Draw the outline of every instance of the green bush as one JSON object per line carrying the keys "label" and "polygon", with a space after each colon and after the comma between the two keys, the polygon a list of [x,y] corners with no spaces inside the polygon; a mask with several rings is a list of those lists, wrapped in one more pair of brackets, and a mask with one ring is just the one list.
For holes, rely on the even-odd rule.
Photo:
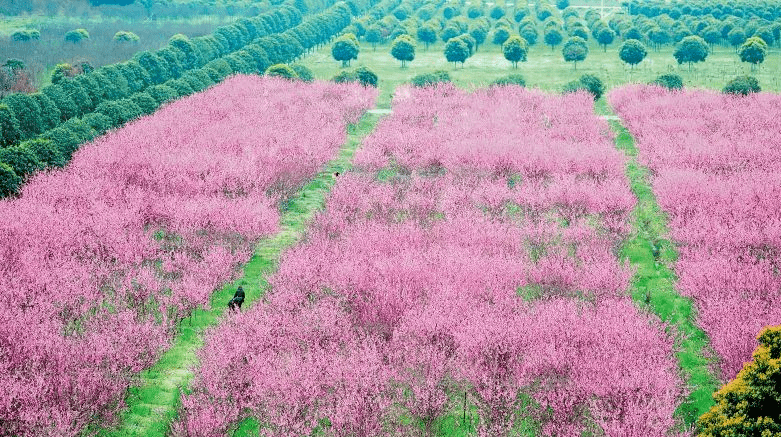
{"label": "green bush", "polygon": [[34,40],[40,40],[40,31],[36,29],[24,29],[22,30],[18,30],[12,33],[11,37],[12,41],[23,42]]}
{"label": "green bush", "polygon": [[758,337],[760,345],[753,354],[753,361],[744,364],[743,368],[734,379],[714,394],[715,405],[698,419],[700,437],[738,436],[781,436],[781,326],[764,328]]}
{"label": "green bush", "polygon": [[194,91],[187,81],[181,79],[169,80],[165,85],[167,85],[176,92],[177,98],[189,95],[194,93]]}
{"label": "green bush", "polygon": [[12,109],[7,104],[0,103],[0,147],[7,147],[17,143],[21,140],[21,133],[18,119]]}
{"label": "green bush", "polygon": [[355,82],[358,80],[355,72],[353,71],[343,70],[331,79],[334,83],[342,83]]}
{"label": "green bush", "polygon": [[265,76],[277,77],[281,77],[287,79],[297,79],[298,76],[295,70],[286,64],[274,64],[268,68],[265,72]]}
{"label": "green bush", "polygon": [[9,147],[0,149],[0,163],[4,163],[11,167],[16,174],[23,180],[43,166],[42,165],[35,153],[27,148],[20,145],[20,146]]}
{"label": "green bush", "polygon": [[664,74],[657,77],[651,84],[658,85],[672,90],[681,89],[683,88],[683,82],[682,77],[676,74]]}
{"label": "green bush", "polygon": [[75,43],[79,43],[85,40],[89,40],[90,36],[87,30],[82,28],[78,28],[70,31],[66,33],[64,39],[69,42]]}
{"label": "green bush", "polygon": [[140,92],[135,94],[130,98],[141,110],[143,114],[150,114],[154,112],[158,107],[158,102],[146,92]]}
{"label": "green bush", "polygon": [[123,111],[118,102],[119,101],[105,101],[98,105],[94,112],[94,113],[101,114],[105,116],[109,119],[112,126],[119,126],[124,120],[123,115]]}
{"label": "green bush", "polygon": [[98,112],[93,112],[82,117],[82,121],[89,126],[98,134],[102,134],[115,126],[112,124],[112,120],[106,115],[102,113]]}
{"label": "green bush", "polygon": [[186,82],[192,88],[194,92],[198,92],[204,89],[205,85],[202,80],[190,72],[186,72],[188,73],[183,74],[180,79]]}
{"label": "green bush", "polygon": [[54,102],[47,95],[40,93],[34,93],[30,95],[33,99],[35,99],[41,109],[41,120],[42,118],[41,132],[53,128],[59,124],[60,120],[60,111]]}
{"label": "green bush", "polygon": [[526,83],[522,75],[518,74],[512,74],[505,76],[501,77],[492,82],[491,86],[500,86],[515,85],[525,87]]}
{"label": "green bush", "polygon": [[431,73],[425,73],[414,76],[411,80],[412,85],[416,87],[424,87],[439,83],[452,82],[448,72],[442,70],[438,70]]}
{"label": "green bush", "polygon": [[113,41],[121,43],[134,43],[140,40],[139,36],[133,32],[129,31],[117,31],[113,37]]}
{"label": "green bush", "polygon": [[15,93],[9,95],[4,98],[4,102],[14,113],[19,123],[18,127],[21,141],[35,136],[43,131],[43,120],[41,114],[41,109],[36,100],[27,94],[19,93]]}
{"label": "green bush", "polygon": [[77,115],[78,109],[72,98],[64,92],[63,88],[58,85],[51,85],[45,87],[40,91],[52,100],[60,112],[60,121],[64,121]]}
{"label": "green bush", "polygon": [[58,84],[62,83],[65,79],[73,77],[76,74],[72,65],[68,63],[61,63],[57,64],[52,72],[50,79],[52,84]]}
{"label": "green bush", "polygon": [[10,166],[4,163],[0,162],[0,196],[3,197],[9,196],[17,192],[22,182],[21,178],[14,171]]}
{"label": "green bush", "polygon": [[314,81],[314,76],[312,71],[307,67],[303,65],[299,64],[294,64],[290,66],[296,73],[299,79],[305,82],[310,83]]}
{"label": "green bush", "polygon": [[378,85],[378,77],[373,71],[366,67],[360,67],[355,70],[355,74],[359,82],[364,86],[371,86],[376,88]]}
{"label": "green bush", "polygon": [[593,97],[596,102],[605,92],[605,84],[597,77],[590,74],[585,74],[581,76],[579,80],[569,82],[563,86],[562,91],[564,94],[575,92],[582,90],[589,92]]}
{"label": "green bush", "polygon": [[62,123],[61,127],[71,132],[76,140],[77,144],[75,150],[77,149],[79,144],[85,143],[93,139],[98,134],[95,130],[81,119],[75,118]]}
{"label": "green bush", "polygon": [[35,154],[42,168],[53,167],[60,167],[64,166],[66,162],[61,152],[51,140],[40,138],[24,141],[18,146],[21,147],[26,148]]}
{"label": "green bush", "polygon": [[149,87],[146,91],[158,104],[158,106],[175,99],[178,98],[178,94],[176,90],[165,84],[156,85]]}
{"label": "green bush", "polygon": [[130,98],[125,98],[117,101],[122,109],[122,122],[126,123],[140,117],[144,114],[143,110]]}
{"label": "green bush", "polygon": [[760,92],[761,88],[758,81],[755,77],[747,75],[738,76],[728,82],[722,91],[727,94],[744,95],[744,96],[753,93]]}
{"label": "green bush", "polygon": [[80,86],[77,82],[70,80],[66,80],[61,85],[64,92],[71,97],[76,106],[77,111],[75,115],[78,116],[91,112],[95,107],[95,106],[84,88]]}

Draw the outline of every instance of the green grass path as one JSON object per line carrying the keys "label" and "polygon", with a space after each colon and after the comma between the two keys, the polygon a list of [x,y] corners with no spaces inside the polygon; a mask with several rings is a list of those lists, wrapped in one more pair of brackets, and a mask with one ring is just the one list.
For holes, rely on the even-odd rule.
{"label": "green grass path", "polygon": [[101,429],[99,423],[84,430],[84,435],[117,436],[165,436],[178,408],[180,392],[188,387],[193,377],[193,368],[197,366],[197,350],[203,346],[203,332],[218,322],[235,290],[240,284],[246,291],[245,309],[262,296],[267,285],[266,277],[276,269],[277,262],[282,252],[300,240],[304,235],[307,224],[324,205],[325,199],[335,182],[333,173],[337,171],[341,173],[349,169],[354,155],[363,138],[372,130],[381,116],[376,114],[365,114],[357,124],[348,127],[348,136],[337,157],[325,165],[319,174],[302,188],[284,205],[280,221],[280,232],[259,242],[251,259],[245,266],[243,277],[215,292],[211,298],[211,310],[197,309],[191,317],[180,322],[179,331],[170,348],[153,367],[141,372],[138,377],[138,383],[129,388],[126,398],[127,408],[120,414],[118,426]]}
{"label": "green grass path", "polygon": [[[633,300],[642,308],[646,308],[669,324],[676,336],[676,354],[682,369],[689,394],[675,413],[689,426],[713,405],[712,394],[720,386],[711,371],[713,362],[706,357],[711,356],[708,336],[695,323],[696,310],[691,300],[678,294],[675,288],[676,277],[671,267],[677,258],[677,252],[673,243],[667,238],[669,234],[666,217],[651,190],[649,170],[640,164],[637,159],[638,151],[629,132],[619,121],[609,120],[611,127],[617,135],[615,142],[616,148],[624,152],[629,159],[626,169],[632,191],[638,199],[632,218],[632,232],[621,248],[621,257],[637,269],[630,288]],[[596,112],[609,116],[614,116],[606,104],[599,102]]]}

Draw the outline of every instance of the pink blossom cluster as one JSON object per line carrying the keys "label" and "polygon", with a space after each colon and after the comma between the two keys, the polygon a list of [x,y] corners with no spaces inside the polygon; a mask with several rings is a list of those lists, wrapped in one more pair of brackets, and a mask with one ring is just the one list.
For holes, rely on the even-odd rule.
{"label": "pink blossom cluster", "polygon": [[781,97],[765,93],[739,97],[702,90],[679,92],[670,92],[657,87],[631,86],[614,91],[608,98],[636,140],[641,161],[651,169],[653,189],[663,210],[667,213],[672,236],[679,245],[680,257],[676,264],[679,292],[695,300],[698,311],[698,322],[710,337],[712,345],[721,359],[722,379],[731,380],[757,347],[756,336],[763,326],[781,324],[781,203],[778,199],[781,193]]}
{"label": "pink blossom cluster", "polygon": [[292,83],[281,79],[236,76],[205,92],[173,103],[155,113],[83,146],[66,169],[38,175],[24,187],[21,197],[0,202],[0,426],[0,435],[77,435],[83,426],[120,408],[122,395],[135,373],[151,365],[168,345],[177,323],[197,306],[207,306],[211,292],[238,274],[238,267],[249,259],[256,242],[277,230],[279,217],[275,203],[332,158],[346,139],[346,126],[372,105],[377,93],[356,85]]}
{"label": "pink blossom cluster", "polygon": [[[243,417],[256,416],[267,436],[307,435],[316,427],[333,436],[431,435],[438,421],[449,415],[463,421],[464,411],[481,436],[509,435],[524,417],[539,422],[542,435],[580,436],[584,430],[602,429],[607,436],[668,436],[676,423],[672,415],[683,394],[671,338],[657,318],[639,313],[625,293],[631,273],[613,254],[633,203],[623,169],[623,157],[615,153],[604,125],[590,112],[591,98],[580,94],[562,97],[513,88],[468,93],[449,87],[408,91],[407,99],[395,98],[393,115],[381,121],[359,154],[360,171],[340,176],[323,213],[318,215],[304,243],[287,251],[270,281],[271,290],[262,303],[225,320],[208,334],[191,394],[184,396],[175,435],[220,436]],[[563,119],[578,126],[568,128],[597,151],[580,159],[600,155],[601,164],[582,162],[565,147],[580,144],[547,127],[561,125]],[[524,169],[526,149],[548,150],[546,165],[551,173],[536,179]],[[404,132],[418,115],[435,120],[412,136]],[[604,168],[604,177],[594,178],[578,169]],[[575,193],[570,197],[556,186],[564,179]],[[578,205],[564,221],[561,212],[573,203]],[[505,129],[494,128],[494,117],[504,118]],[[624,222],[613,231],[605,224],[611,220]],[[546,112],[532,123],[529,111]],[[459,129],[464,135],[452,136],[450,130]],[[447,143],[471,140],[456,146]]]}

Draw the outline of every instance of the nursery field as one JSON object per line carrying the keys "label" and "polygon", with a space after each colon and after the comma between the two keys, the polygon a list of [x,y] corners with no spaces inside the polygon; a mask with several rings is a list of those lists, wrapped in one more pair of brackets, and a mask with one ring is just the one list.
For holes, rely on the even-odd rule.
{"label": "nursery field", "polygon": [[[0,202],[0,393],[0,435],[203,436],[696,436],[697,419],[713,405],[712,394],[751,360],[762,327],[779,324],[779,208],[777,204],[781,98],[768,92],[741,97],[694,89],[675,91],[648,85],[617,86],[598,106],[587,92],[563,94],[515,86],[462,88],[452,84],[421,88],[385,82],[378,88],[318,81],[306,82],[238,74],[202,92],[180,99],[77,148],[67,167],[34,173],[17,194]],[[224,310],[238,284],[248,292],[241,312]]]}

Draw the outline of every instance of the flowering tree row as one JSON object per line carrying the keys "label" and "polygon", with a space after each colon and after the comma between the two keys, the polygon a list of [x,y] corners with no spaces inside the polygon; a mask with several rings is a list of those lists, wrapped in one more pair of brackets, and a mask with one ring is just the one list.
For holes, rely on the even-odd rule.
{"label": "flowering tree row", "polygon": [[17,199],[0,202],[0,399],[0,435],[75,435],[85,423],[121,408],[121,397],[133,374],[152,363],[167,346],[177,322],[198,305],[207,305],[211,292],[236,275],[238,266],[248,260],[257,240],[277,230],[278,213],[275,203],[313,174],[336,153],[346,137],[346,127],[374,102],[375,92],[356,86],[320,83],[309,85],[253,76],[237,76],[208,91],[173,103],[152,116],[143,118],[120,130],[114,131],[79,150],[66,170],[37,174]]}
{"label": "flowering tree row", "polygon": [[285,253],[264,302],[225,320],[208,334],[191,394],[183,396],[180,418],[173,428],[177,435],[219,436],[243,417],[256,416],[267,436],[307,435],[316,428],[331,436],[434,435],[440,422],[449,418],[483,436],[510,435],[524,427],[538,428],[539,435],[578,436],[584,431],[602,430],[608,436],[667,436],[676,424],[672,414],[683,394],[670,339],[658,319],[639,313],[625,293],[632,272],[616,260],[614,249],[627,230],[626,220],[634,203],[623,171],[624,158],[613,150],[607,125],[592,115],[589,95],[551,96],[514,87],[469,93],[447,86],[396,92],[393,115],[381,121],[356,156],[357,171],[340,176],[323,213],[317,217],[305,243]]}
{"label": "flowering tree row", "polygon": [[777,171],[781,162],[781,119],[781,98],[768,93],[742,97],[727,96],[706,91],[669,92],[657,87],[631,86],[612,92],[610,101],[636,139],[641,161],[652,170],[654,191],[662,208],[668,214],[672,237],[679,243],[680,257],[676,264],[676,272],[680,279],[677,286],[681,293],[694,299],[698,307],[699,323],[708,334],[721,359],[722,379],[730,380],[737,374],[757,346],[756,336],[764,326],[781,324],[781,277],[778,270],[781,265],[781,177]]}

